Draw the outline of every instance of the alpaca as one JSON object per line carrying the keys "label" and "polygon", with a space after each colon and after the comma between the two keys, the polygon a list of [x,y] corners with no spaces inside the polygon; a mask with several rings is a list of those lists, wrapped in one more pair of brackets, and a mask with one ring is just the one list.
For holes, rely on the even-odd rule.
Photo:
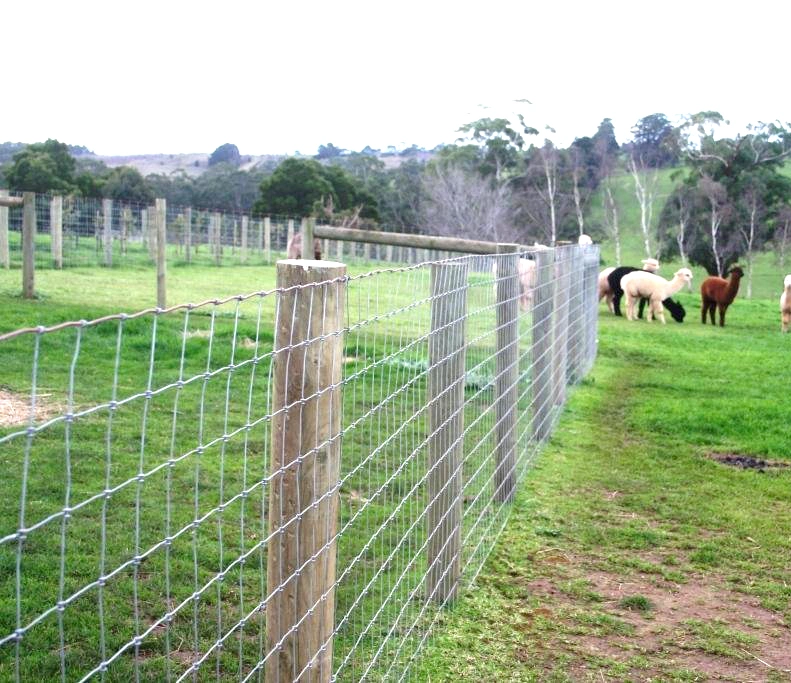
{"label": "alpaca", "polygon": [[646,318],[647,322],[651,322],[653,316],[658,317],[662,323],[666,324],[662,302],[680,290],[684,285],[692,280],[692,272],[686,268],[681,268],[675,273],[673,278],[669,281],[652,273],[641,271],[634,271],[625,275],[621,281],[621,287],[626,295],[627,307],[627,319],[636,320],[635,308],[639,299],[644,298],[649,299],[649,306]]}
{"label": "alpaca", "polygon": [[781,320],[781,332],[788,332],[789,326],[791,326],[791,273],[784,278],[784,290],[780,298]]}
{"label": "alpaca", "polygon": [[[621,286],[621,279],[628,273],[641,270],[630,266],[621,266],[614,269],[607,277],[609,287],[612,292],[612,310],[615,315],[621,316],[620,303],[624,292]],[[659,262],[655,259],[642,259],[643,266],[642,270],[651,273],[656,273],[659,269]]]}
{"label": "alpaca", "polygon": [[606,303],[609,311],[614,313],[613,300],[613,292],[608,281],[608,277],[615,269],[615,267],[608,267],[601,271],[598,278],[598,299],[600,303],[603,297],[606,299]]}
{"label": "alpaca", "polygon": [[[662,304],[670,313],[672,318],[678,323],[682,323],[686,314],[684,307],[681,303],[670,298],[662,300]],[[640,307],[640,312],[639,317],[642,317],[642,309],[646,300],[641,298]]]}
{"label": "alpaca", "polygon": [[[518,274],[520,286],[520,292],[519,303],[522,310],[529,310],[532,303],[533,293],[536,283],[536,262],[532,260],[520,258],[518,261]],[[496,298],[497,282],[497,262],[495,258],[492,268],[494,281],[495,295]]]}
{"label": "alpaca", "polygon": [[715,307],[719,309],[720,326],[724,328],[725,313],[728,307],[733,301],[739,289],[740,280],[744,273],[740,267],[736,265],[730,270],[730,280],[714,276],[708,277],[701,283],[701,291],[702,303],[701,314],[702,324],[706,324],[706,315],[710,313],[711,324],[715,325]]}
{"label": "alpaca", "polygon": [[592,245],[593,241],[589,235],[583,233],[579,235],[578,240],[578,244],[581,246],[585,246]]}
{"label": "alpaca", "polygon": [[[301,232],[295,232],[291,239],[289,241],[287,247],[287,259],[302,259],[302,239]],[[321,246],[319,238],[314,238],[314,260],[321,260]]]}

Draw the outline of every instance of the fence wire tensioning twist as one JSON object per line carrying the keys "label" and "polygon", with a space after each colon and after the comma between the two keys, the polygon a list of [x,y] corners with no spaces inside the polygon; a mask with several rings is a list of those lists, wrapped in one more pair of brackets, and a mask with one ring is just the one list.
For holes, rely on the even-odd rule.
{"label": "fence wire tensioning twist", "polygon": [[22,330],[0,335],[4,365],[0,376],[0,453],[6,470],[0,500],[0,680],[24,680],[403,680],[414,673],[414,663],[445,606],[473,582],[506,520],[515,489],[561,413],[566,386],[584,377],[595,357],[598,249],[573,246],[521,254],[533,263],[529,306],[524,307],[520,253],[462,257],[348,277],[342,263],[320,262],[311,267],[278,263],[278,288],[224,300]]}

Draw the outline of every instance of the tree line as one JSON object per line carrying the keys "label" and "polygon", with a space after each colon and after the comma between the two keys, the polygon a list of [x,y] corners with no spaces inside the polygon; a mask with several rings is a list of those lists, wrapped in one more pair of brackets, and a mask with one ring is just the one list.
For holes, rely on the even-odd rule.
{"label": "tree line", "polygon": [[[315,157],[288,157],[244,170],[239,148],[228,142],[211,154],[208,170],[194,178],[185,173],[141,175],[134,167],[109,168],[93,158],[84,158],[86,150],[53,140],[14,148],[0,144],[0,175],[10,189],[79,194],[142,203],[164,196],[171,204],[242,213],[303,216],[311,215],[348,225],[505,241],[555,243],[587,233],[599,240],[611,240],[619,263],[623,229],[615,182],[630,183],[640,215],[640,232],[646,257],[676,258],[705,267],[709,273],[723,274],[730,265],[745,258],[749,268],[754,254],[772,243],[783,261],[791,233],[791,179],[784,171],[791,144],[788,129],[778,123],[758,123],[732,138],[720,133],[725,119],[718,112],[700,112],[673,125],[663,113],[643,117],[633,126],[629,142],[618,144],[611,119],[604,119],[592,135],[576,138],[567,149],[554,145],[550,128],[543,135],[520,115],[509,118],[482,118],[459,127],[457,142],[437,147],[429,154],[414,145],[399,153],[393,149],[384,154],[369,147],[354,153],[331,144],[321,145]],[[659,172],[670,175],[674,186],[669,196],[658,195]],[[385,164],[386,157],[398,154],[400,164]]]}

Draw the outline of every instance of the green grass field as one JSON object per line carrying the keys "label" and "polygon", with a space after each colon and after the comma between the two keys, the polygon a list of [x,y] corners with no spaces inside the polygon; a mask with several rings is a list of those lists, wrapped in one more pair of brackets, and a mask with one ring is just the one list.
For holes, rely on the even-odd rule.
{"label": "green grass field", "polygon": [[[425,416],[414,411],[425,402],[426,345],[408,345],[427,328],[428,306],[418,305],[406,315],[386,316],[425,295],[428,278],[412,273],[356,281],[349,290],[349,320],[377,320],[346,339],[345,360],[358,375],[344,396],[345,421],[368,415],[345,439],[341,524],[349,525],[339,547],[339,567],[355,563],[338,587],[338,616],[346,616],[335,640],[336,657],[345,661],[340,679],[357,680],[373,660],[372,677],[398,670],[419,645],[424,625],[436,617],[438,627],[418,665],[417,680],[703,680],[717,675],[732,680],[787,680],[791,597],[787,576],[791,530],[791,468],[737,469],[712,459],[715,453],[789,462],[785,369],[791,338],[780,335],[777,301],[782,275],[770,254],[758,260],[754,300],[736,299],[723,329],[700,325],[697,294],[679,293],[688,313],[684,325],[630,323],[601,312],[599,355],[594,372],[574,392],[560,428],[524,484],[509,524],[472,590],[447,614],[420,608],[421,579],[426,567],[410,559],[426,541],[420,512],[426,508],[417,461],[407,458],[425,438]],[[28,458],[26,515],[40,519],[87,495],[130,482],[109,499],[99,498],[26,544],[21,624],[65,597],[85,582],[209,512],[207,522],[125,572],[46,620],[19,644],[23,679],[57,678],[62,656],[71,681],[131,637],[152,628],[148,638],[116,660],[104,680],[177,678],[196,660],[197,644],[211,643],[262,600],[266,499],[260,486],[217,512],[221,501],[267,475],[268,422],[246,432],[251,396],[264,400],[268,385],[268,359],[254,367],[244,361],[272,349],[272,326],[273,303],[253,298],[160,318],[154,339],[151,318],[123,323],[122,361],[115,365],[119,323],[82,331],[75,367],[76,330],[41,338],[37,383],[44,402],[61,411],[71,401],[77,409],[125,396],[235,364],[240,368],[121,408],[51,430],[26,457],[24,439],[0,445],[4,468],[0,537],[15,531],[19,520],[22,464]],[[156,280],[152,268],[94,268],[38,271],[36,301],[19,299],[20,270],[0,271],[0,334],[17,328],[98,317],[153,306]],[[477,313],[469,322],[468,336],[477,339],[469,354],[466,423],[472,425],[464,479],[471,482],[464,532],[471,537],[470,576],[476,572],[507,513],[474,496],[490,477],[492,311],[485,308],[491,288],[482,278],[470,291]],[[167,303],[206,301],[275,287],[273,267],[170,266]],[[235,677],[260,658],[264,616],[256,612],[202,667],[200,678],[215,678],[218,668]],[[4,345],[0,388],[24,394],[31,382],[34,346],[28,336]],[[16,543],[0,556],[2,636],[16,628]],[[211,440],[205,452],[136,483],[138,472]],[[17,656],[13,645],[0,646],[0,679],[13,678]],[[166,625],[155,624],[158,616],[187,600],[177,619]],[[195,602],[189,597],[222,569],[228,572]],[[384,434],[398,434],[372,461],[368,456]],[[246,565],[228,565],[245,552],[252,552]],[[70,646],[57,648],[61,632]],[[219,438],[240,429],[237,439]]]}
{"label": "green grass field", "polygon": [[[266,597],[266,496],[271,421],[262,418],[268,405],[275,297],[267,295],[143,317],[20,337],[4,342],[0,389],[26,400],[35,382],[40,423],[63,414],[77,413],[75,420],[60,420],[27,441],[22,424],[0,426],[0,456],[7,475],[0,484],[0,538],[12,539],[0,546],[0,639],[18,628],[26,629],[23,639],[0,646],[0,678],[51,679],[66,671],[65,680],[76,680],[138,636],[143,636],[113,659],[105,680],[177,678],[203,657],[200,679],[249,673],[265,652],[264,613],[255,607]],[[414,653],[437,609],[424,598],[427,493],[425,479],[427,332],[429,324],[427,268],[355,278],[348,285],[345,350],[344,425],[335,650],[340,681],[400,671]],[[494,317],[490,276],[470,275],[464,453],[463,562],[468,580],[477,572],[506,517],[509,507],[492,505]],[[23,301],[13,289],[18,271],[2,272],[0,330],[94,318],[151,305],[151,270],[94,268],[39,272],[36,301]],[[170,269],[170,301],[199,301],[274,287],[274,267],[220,268],[196,266]],[[520,398],[519,434],[529,433],[528,396]],[[17,528],[38,523],[21,544],[12,538]],[[523,351],[529,343],[529,315],[521,324]],[[208,649],[229,633],[223,648]],[[368,269],[355,266],[356,277]]]}
{"label": "green grass field", "polygon": [[[685,324],[652,325],[614,318],[601,307],[599,353],[595,368],[572,397],[555,435],[528,475],[512,517],[478,580],[478,589],[448,614],[422,661],[418,680],[621,681],[791,681],[791,493],[787,364],[791,337],[779,333],[779,313],[775,301],[735,301],[723,329],[700,325],[696,296],[681,294],[689,316]],[[770,462],[762,469],[743,469],[718,462],[716,454],[741,456]]]}

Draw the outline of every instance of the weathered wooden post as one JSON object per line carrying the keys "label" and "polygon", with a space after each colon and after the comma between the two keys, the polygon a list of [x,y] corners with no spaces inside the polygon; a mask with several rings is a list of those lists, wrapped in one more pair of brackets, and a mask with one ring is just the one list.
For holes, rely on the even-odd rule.
{"label": "weathered wooden post", "polygon": [[428,405],[428,451],[429,469],[427,485],[428,505],[426,521],[428,542],[427,557],[426,596],[441,605],[457,596],[461,567],[462,478],[465,371],[465,326],[468,262],[455,262],[431,265],[431,330],[429,338]]}
{"label": "weathered wooden post", "polygon": [[269,486],[269,536],[267,566],[268,602],[266,607],[267,651],[274,651],[266,663],[266,680],[277,681],[331,681],[332,669],[336,568],[336,541],[339,512],[340,445],[342,394],[342,363],[346,265],[329,261],[295,260],[277,262],[278,304],[275,325],[271,443],[272,477]]}
{"label": "weathered wooden post", "polygon": [[266,263],[271,263],[271,219],[268,215],[264,219],[264,245],[265,257]]}
{"label": "weathered wooden post", "polygon": [[10,202],[4,202],[3,200],[9,199],[9,192],[6,190],[0,190],[0,265],[6,269],[10,268],[9,230],[9,210]]}
{"label": "weathered wooden post", "polygon": [[554,274],[554,249],[534,251],[536,263],[536,285],[533,298],[532,345],[531,390],[532,404],[532,434],[535,441],[541,442],[549,436],[551,426],[552,406],[552,333]]}
{"label": "weathered wooden post", "polygon": [[237,247],[239,240],[239,222],[235,217],[232,221],[232,243],[231,252],[235,256]]}
{"label": "weathered wooden post", "polygon": [[132,219],[132,212],[130,207],[127,206],[123,208],[122,214],[121,225],[120,243],[121,255],[126,256],[128,249],[128,242],[131,231]]}
{"label": "weathered wooden post", "polygon": [[191,262],[192,232],[192,208],[189,207],[184,210],[184,231],[185,259],[187,263]]}
{"label": "weathered wooden post", "polygon": [[495,430],[496,465],[494,480],[494,497],[497,502],[508,502],[512,500],[515,488],[517,406],[519,373],[518,324],[520,287],[518,274],[519,248],[518,244],[498,244],[496,295],[496,329]]}
{"label": "weathered wooden post", "polygon": [[63,200],[62,196],[53,196],[50,202],[50,227],[51,253],[53,266],[57,269],[62,269],[63,265],[63,241],[62,237],[63,219]]}
{"label": "weathered wooden post", "polygon": [[388,263],[393,263],[393,245],[387,245],[386,248],[386,259]]}
{"label": "weathered wooden post", "polygon": [[148,214],[148,209],[146,208],[140,210],[141,234],[141,239],[142,245],[144,252],[149,250],[149,237]]}
{"label": "weathered wooden post", "polygon": [[561,406],[565,403],[567,390],[568,335],[570,298],[569,286],[570,246],[563,246],[555,249],[556,260],[555,264],[556,282],[554,294],[554,325],[553,356],[554,360],[553,377],[553,398],[555,406]]}
{"label": "weathered wooden post", "polygon": [[222,215],[218,212],[212,213],[213,235],[213,249],[216,265],[221,265],[222,257],[222,238],[221,234],[222,230]]}
{"label": "weathered wooden post", "polygon": [[301,223],[301,231],[302,259],[313,259],[314,255],[313,241],[314,241],[315,218],[302,218]]}
{"label": "weathered wooden post", "polygon": [[156,216],[157,212],[156,203],[154,206],[150,206],[147,213],[148,233],[149,238],[148,243],[149,255],[150,259],[156,263],[157,255],[157,220]]}
{"label": "weathered wooden post", "polygon": [[242,263],[246,263],[248,258],[248,241],[249,219],[245,214],[241,219],[241,250],[240,259]]}
{"label": "weathered wooden post", "polygon": [[35,243],[37,226],[36,221],[36,195],[32,192],[23,192],[23,221],[22,238],[23,260],[23,298],[30,299],[35,298]]}
{"label": "weathered wooden post", "polygon": [[108,267],[112,267],[112,208],[113,204],[112,199],[103,199],[102,203],[103,225],[103,237],[104,259],[104,265]]}
{"label": "weathered wooden post", "polygon": [[156,198],[156,222],[157,270],[157,307],[162,308],[166,308],[166,231],[167,209],[166,200],[163,198]]}
{"label": "weathered wooden post", "polygon": [[329,257],[330,249],[330,240],[326,238],[323,241],[323,254]]}
{"label": "weathered wooden post", "polygon": [[585,340],[585,353],[583,373],[587,373],[593,365],[597,353],[598,321],[598,286],[599,250],[596,246],[583,246],[583,253],[583,287],[585,294],[584,300]]}
{"label": "weathered wooden post", "polygon": [[336,240],[336,257],[338,261],[343,261],[344,244],[343,240]]}
{"label": "weathered wooden post", "polygon": [[264,223],[261,219],[256,222],[257,228],[257,252],[259,257],[263,257],[264,245]]}
{"label": "weathered wooden post", "polygon": [[294,219],[288,219],[287,228],[287,232],[286,251],[288,250],[288,246],[291,242],[294,235]]}
{"label": "weathered wooden post", "polygon": [[583,262],[582,253],[583,247],[576,245],[571,248],[569,263],[569,296],[568,349],[567,380],[569,384],[577,383],[583,374],[582,363],[584,343],[584,311],[585,295],[583,285]]}

